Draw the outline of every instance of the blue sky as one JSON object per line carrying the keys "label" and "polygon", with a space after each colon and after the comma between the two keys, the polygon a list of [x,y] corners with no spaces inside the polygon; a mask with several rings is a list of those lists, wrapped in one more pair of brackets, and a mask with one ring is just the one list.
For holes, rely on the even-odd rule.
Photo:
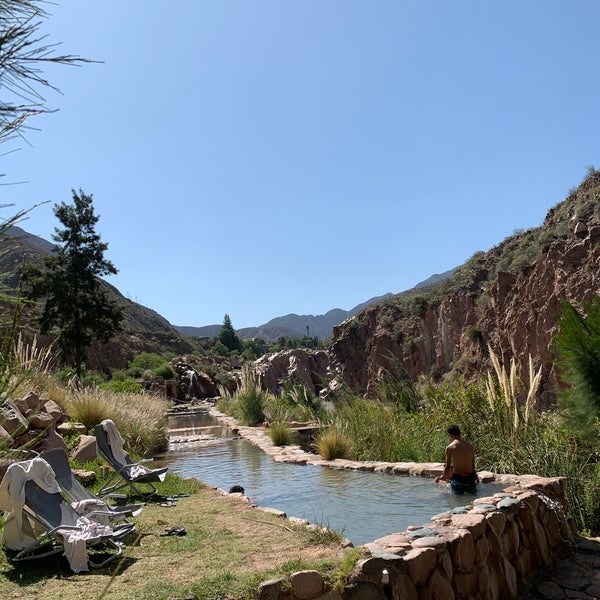
{"label": "blue sky", "polygon": [[63,94],[45,91],[46,105],[59,111],[33,119],[25,143],[5,144],[2,170],[4,184],[0,200],[22,210],[46,199],[50,201],[32,211],[22,227],[49,240],[58,222],[53,213],[54,203],[71,200],[71,188],[93,195],[99,222],[96,229],[109,247],[106,255],[120,271],[108,280],[125,295],[159,312],[173,324],[198,326],[220,323],[227,312],[236,328],[255,326],[287,313],[322,314],[333,308],[348,309],[374,296],[404,291],[422,280],[462,264],[476,252],[489,249],[517,230],[541,225],[547,212],[583,179],[587,165],[599,166],[600,122],[598,78],[600,3],[595,0],[410,1],[396,0],[170,0],[57,0],[41,30],[65,52],[103,62],[79,67],[48,67],[44,74]]}

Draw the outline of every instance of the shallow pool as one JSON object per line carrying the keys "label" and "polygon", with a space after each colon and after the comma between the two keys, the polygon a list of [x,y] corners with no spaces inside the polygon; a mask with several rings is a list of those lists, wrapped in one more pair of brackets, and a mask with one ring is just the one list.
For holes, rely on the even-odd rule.
{"label": "shallow pool", "polygon": [[[252,502],[260,506],[278,509],[290,516],[304,518],[313,523],[331,527],[347,538],[356,546],[389,534],[403,531],[410,525],[424,525],[434,515],[471,502],[474,496],[456,496],[451,494],[448,488],[435,485],[432,479],[370,472],[328,468],[319,466],[290,464],[277,462],[259,448],[246,440],[232,438],[227,427],[219,423],[206,413],[170,418],[168,427],[182,436],[193,434],[202,436],[202,443],[192,447],[176,446],[159,461],[183,477],[194,477],[227,491],[234,485],[241,485]],[[504,487],[493,484],[480,484],[478,495],[488,496]]]}

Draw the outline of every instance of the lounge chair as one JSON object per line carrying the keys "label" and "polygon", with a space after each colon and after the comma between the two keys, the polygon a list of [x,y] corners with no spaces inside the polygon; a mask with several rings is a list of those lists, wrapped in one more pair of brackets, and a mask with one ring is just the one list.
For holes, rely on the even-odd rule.
{"label": "lounge chair", "polygon": [[98,454],[104,458],[115,471],[113,475],[97,493],[101,496],[106,496],[129,486],[139,497],[148,498],[158,493],[158,489],[154,484],[165,480],[168,467],[153,469],[146,468],[142,463],[151,461],[153,459],[147,459],[134,463],[123,448],[123,440],[113,421],[108,418],[95,426],[95,432]]}
{"label": "lounge chair", "polygon": [[0,486],[0,498],[5,518],[2,542],[7,550],[16,552],[9,560],[14,563],[38,559],[61,553],[65,554],[73,571],[77,573],[105,566],[123,553],[123,544],[117,538],[112,528],[93,521],[77,513],[63,497],[50,465],[40,457],[27,461],[16,462],[10,465]]}
{"label": "lounge chair", "polygon": [[[54,471],[56,479],[65,497],[78,512],[85,515],[90,511],[99,511],[97,520],[105,524],[115,524],[123,521],[128,524],[127,518],[138,516],[144,507],[144,503],[124,505],[108,505],[106,496],[100,498],[92,493],[79,482],[71,469],[66,452],[61,447],[41,452],[40,457],[48,462]],[[132,531],[134,527],[132,523],[129,527]]]}

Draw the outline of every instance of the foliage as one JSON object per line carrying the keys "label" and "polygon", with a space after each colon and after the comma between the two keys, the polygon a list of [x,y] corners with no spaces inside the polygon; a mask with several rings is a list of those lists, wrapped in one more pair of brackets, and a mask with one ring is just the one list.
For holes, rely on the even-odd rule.
{"label": "foliage", "polygon": [[134,357],[129,363],[126,372],[131,378],[138,378],[148,376],[160,376],[166,379],[173,379],[176,375],[170,363],[169,359],[156,353],[142,352]]}
{"label": "foliage", "polygon": [[229,352],[236,352],[241,353],[242,349],[242,344],[234,329],[230,318],[228,314],[225,314],[223,324],[217,337],[220,342],[227,348]]}
{"label": "foliage", "polygon": [[275,396],[270,394],[265,397],[265,402],[263,408],[265,416],[269,422],[284,421],[313,421],[325,418],[323,407],[319,398],[314,396],[302,385],[295,385],[289,382],[284,385],[283,393],[279,396]]}
{"label": "foliage", "polygon": [[584,310],[584,314],[580,314],[568,301],[563,304],[559,327],[559,332],[555,338],[555,350],[562,380],[565,385],[559,392],[559,403],[565,411],[565,417],[575,429],[581,432],[583,438],[594,437],[596,442],[598,437],[598,422],[600,410],[600,298],[596,298],[594,302],[588,303]]}
{"label": "foliage", "polygon": [[250,367],[244,366],[242,370],[242,374],[240,386],[235,393],[231,393],[226,389],[220,386],[220,391],[221,397],[217,405],[218,409],[227,414],[232,415],[246,425],[252,426],[261,423],[265,420],[264,407],[267,400],[270,395],[265,391],[261,389]]}
{"label": "foliage", "polygon": [[295,442],[295,434],[287,423],[279,421],[281,422],[269,422],[268,434],[274,446],[282,446],[289,445]]}
{"label": "foliage", "polygon": [[47,3],[42,0],[4,0],[0,7],[1,20],[0,31],[0,80],[3,93],[3,99],[0,109],[0,144],[17,136],[31,117],[50,111],[44,104],[42,90],[47,88],[59,91],[42,75],[41,66],[51,64],[78,64],[92,61],[74,55],[54,54],[54,45],[46,43],[45,36],[38,33],[40,23],[49,16],[42,6]]}
{"label": "foliage", "polygon": [[315,440],[314,447],[318,454],[322,456],[325,460],[346,459],[350,459],[354,457],[354,452],[352,442],[346,431],[346,429],[341,421],[340,421],[321,431]]}
{"label": "foliage", "polygon": [[390,353],[387,357],[388,367],[382,371],[380,380],[377,388],[379,401],[390,402],[396,405],[398,409],[407,412],[414,412],[417,407],[417,399],[416,390],[406,370],[397,357]]}
{"label": "foliage", "polygon": [[122,379],[114,378],[109,381],[102,383],[100,387],[103,389],[110,391],[117,394],[124,393],[142,393],[144,389],[140,383],[129,377],[127,377]]}
{"label": "foliage", "polygon": [[288,350],[300,348],[315,349],[323,348],[323,344],[319,341],[317,337],[304,336],[300,338],[293,338],[286,336],[279,336],[276,341],[272,342],[268,350],[270,352],[279,352],[284,350]]}
{"label": "foliage", "polygon": [[78,421],[84,424],[89,431],[103,420],[109,418],[113,420],[125,441],[125,446],[129,452],[142,456],[152,456],[165,446],[166,440],[165,402],[155,396],[145,393],[121,393],[117,394],[110,391],[97,388],[86,388],[73,391],[69,399],[69,413]]}
{"label": "foliage", "polygon": [[252,338],[254,339],[242,340],[242,345],[243,349],[242,353],[242,357],[248,360],[255,360],[265,354],[269,351],[269,346],[263,338]]}
{"label": "foliage", "polygon": [[27,264],[22,273],[27,296],[35,300],[44,299],[45,304],[40,319],[40,331],[48,334],[54,327],[58,327],[58,345],[63,360],[75,366],[77,377],[81,375],[87,349],[93,341],[107,342],[120,328],[123,317],[122,309],[110,299],[106,290],[101,284],[99,277],[118,272],[113,264],[103,257],[108,245],[100,241],[100,237],[94,229],[99,217],[94,214],[91,195],[73,190],[73,205],[62,203],[55,206],[54,213],[65,228],[56,230],[53,238],[59,245],[54,253],[46,258],[44,269]]}

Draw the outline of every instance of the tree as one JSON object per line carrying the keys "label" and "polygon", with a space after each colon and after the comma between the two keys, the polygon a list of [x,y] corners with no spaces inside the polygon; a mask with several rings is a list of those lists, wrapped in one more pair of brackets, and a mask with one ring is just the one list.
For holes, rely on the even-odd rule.
{"label": "tree", "polygon": [[242,344],[233,327],[229,315],[225,313],[223,324],[220,332],[218,336],[218,339],[230,352],[235,351],[242,352]]}
{"label": "tree", "polygon": [[59,90],[43,77],[41,66],[52,63],[57,64],[72,64],[85,63],[93,61],[72,55],[62,55],[54,54],[54,49],[59,44],[47,44],[45,35],[37,35],[41,21],[50,15],[40,6],[47,3],[43,0],[0,0],[0,87],[2,91],[2,100],[0,104],[0,144],[20,134],[29,117],[50,111],[45,105],[40,89],[49,88],[58,92]]}
{"label": "tree", "polygon": [[41,333],[48,333],[58,327],[58,344],[63,361],[74,366],[78,377],[80,377],[87,349],[94,341],[107,342],[121,329],[123,311],[108,295],[99,277],[118,272],[112,263],[103,257],[108,245],[102,242],[94,228],[99,219],[94,213],[92,196],[72,189],[73,205],[62,203],[55,205],[54,213],[65,228],[55,228],[54,241],[59,244],[54,252],[45,259],[45,269],[32,265],[26,265],[22,272],[25,295],[34,300],[45,299],[45,304],[39,321]]}

